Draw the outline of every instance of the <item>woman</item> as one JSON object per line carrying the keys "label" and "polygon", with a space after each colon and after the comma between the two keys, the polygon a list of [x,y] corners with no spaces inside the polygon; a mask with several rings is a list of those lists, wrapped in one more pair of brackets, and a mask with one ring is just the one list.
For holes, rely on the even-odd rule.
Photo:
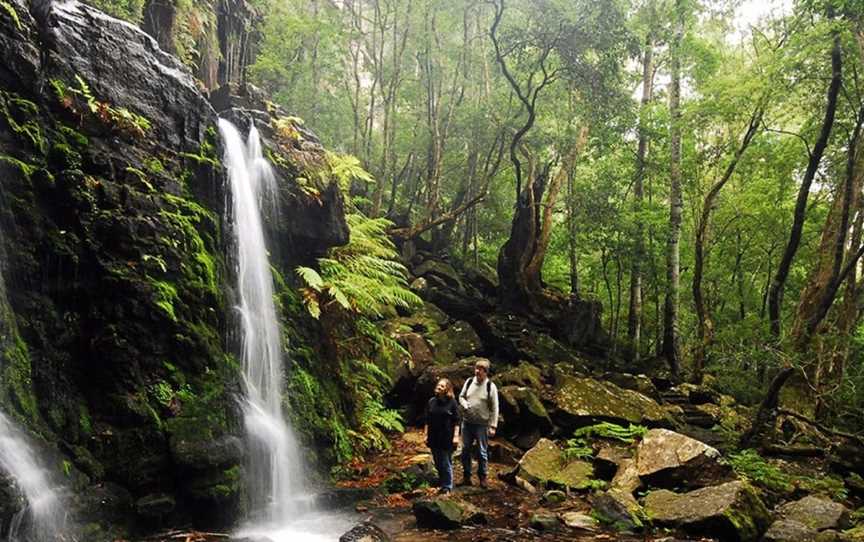
{"label": "woman", "polygon": [[451,492],[453,486],[452,455],[459,437],[457,431],[459,424],[458,407],[455,397],[453,385],[447,378],[441,378],[435,388],[435,396],[431,398],[427,406],[426,425],[424,429],[427,444],[431,450],[434,461],[439,477],[440,493],[446,494]]}

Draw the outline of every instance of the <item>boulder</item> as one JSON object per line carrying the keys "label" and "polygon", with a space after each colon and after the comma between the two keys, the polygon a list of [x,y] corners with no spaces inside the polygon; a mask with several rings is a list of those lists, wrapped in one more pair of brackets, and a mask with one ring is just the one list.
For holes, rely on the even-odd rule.
{"label": "boulder", "polygon": [[591,531],[597,530],[598,525],[598,521],[591,516],[582,512],[574,511],[561,513],[561,519],[566,526],[570,528]]}
{"label": "boulder", "polygon": [[339,537],[339,542],[390,542],[391,538],[379,527],[370,521],[364,521]]}
{"label": "boulder", "polygon": [[641,507],[631,493],[625,490],[613,487],[607,491],[596,494],[592,500],[593,510],[596,516],[604,523],[608,524],[617,530],[624,531],[641,530],[644,526],[642,519],[644,513]]}
{"label": "boulder", "polygon": [[758,540],[760,536],[769,526],[770,516],[764,504],[752,487],[742,481],[734,481],[681,494],[666,490],[651,491],[645,498],[644,508],[647,515],[656,525],[678,527],[697,534],[704,534],[719,538],[722,542],[752,542]]}
{"label": "boulder", "polygon": [[668,415],[657,402],[635,391],[622,389],[614,384],[589,378],[562,377],[553,399],[557,411],[556,419],[560,418],[559,425],[571,429],[602,421],[609,421],[624,425],[631,423],[653,426],[664,425],[671,425],[671,420]]}
{"label": "boulder", "polygon": [[449,264],[440,260],[432,259],[427,259],[412,269],[413,274],[417,277],[422,277],[430,281],[435,281],[448,287],[453,289],[460,290],[464,289],[459,273]]}
{"label": "boulder", "polygon": [[457,529],[464,525],[486,523],[485,514],[471,504],[452,498],[438,498],[436,499],[422,499],[414,502],[412,509],[416,519],[418,527],[437,529]]}
{"label": "boulder", "polygon": [[654,400],[659,402],[661,398],[660,394],[656,387],[650,378],[643,374],[634,375],[627,373],[610,372],[603,375],[603,379],[611,382],[624,389],[636,391]]}
{"label": "boulder", "polygon": [[638,473],[637,465],[635,459],[624,459],[610,482],[610,488],[616,488],[630,494],[643,485]]}
{"label": "boulder", "polygon": [[641,480],[655,487],[673,488],[677,487],[696,488],[714,484],[732,479],[733,473],[730,466],[723,462],[719,452],[701,442],[681,434],[665,429],[652,429],[645,434],[637,450],[637,473]]}
{"label": "boulder", "polygon": [[829,529],[845,529],[851,526],[850,513],[846,507],[827,498],[811,495],[798,500],[781,506],[776,510],[778,517],[797,522],[817,531]]}
{"label": "boulder", "polygon": [[441,365],[452,363],[463,357],[479,353],[482,349],[482,341],[469,323],[459,320],[450,325],[446,329],[430,335],[427,338],[432,347],[435,363]]}
{"label": "boulder", "polygon": [[527,387],[506,386],[498,388],[499,394],[499,406],[500,412],[506,420],[505,424],[499,424],[500,432],[511,437],[516,435],[534,432],[538,430],[542,433],[549,433],[553,426],[552,422],[536,391]]}
{"label": "boulder", "polygon": [[549,490],[543,494],[542,499],[541,497],[542,502],[553,505],[562,503],[567,499],[567,495],[564,491],[556,490]]}
{"label": "boulder", "polygon": [[580,460],[566,461],[562,450],[553,442],[544,438],[539,441],[535,447],[525,453],[515,469],[515,475],[522,478],[535,485],[580,489],[589,487],[593,474],[593,466],[589,463]]}
{"label": "boulder", "polygon": [[496,381],[500,387],[513,386],[527,387],[536,390],[542,389],[542,371],[536,366],[526,362],[520,362],[518,366],[505,371],[496,376]]}
{"label": "boulder", "polygon": [[530,517],[529,524],[531,528],[541,531],[553,531],[559,528],[561,523],[557,515],[546,512],[536,512]]}
{"label": "boulder", "polygon": [[817,542],[819,532],[799,522],[785,519],[781,519],[772,523],[768,530],[762,538],[762,542]]}

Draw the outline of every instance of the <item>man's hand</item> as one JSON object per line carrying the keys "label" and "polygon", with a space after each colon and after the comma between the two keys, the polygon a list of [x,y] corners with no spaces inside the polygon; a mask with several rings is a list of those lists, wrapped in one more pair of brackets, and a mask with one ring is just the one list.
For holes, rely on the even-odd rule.
{"label": "man's hand", "polygon": [[494,427],[489,427],[487,433],[488,431],[488,435],[490,438],[495,436],[496,432],[496,428]]}

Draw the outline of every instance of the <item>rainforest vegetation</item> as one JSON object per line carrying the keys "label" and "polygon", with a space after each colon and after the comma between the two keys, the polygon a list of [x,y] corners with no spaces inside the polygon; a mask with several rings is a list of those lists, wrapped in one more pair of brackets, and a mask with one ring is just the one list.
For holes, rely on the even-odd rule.
{"label": "rainforest vegetation", "polygon": [[[249,138],[246,160],[261,152],[278,185],[258,199],[277,329],[277,411],[291,421],[312,485],[337,488],[320,499],[356,510],[412,510],[417,522],[396,529],[361,523],[359,534],[378,540],[418,529],[452,529],[482,521],[532,540],[584,526],[642,537],[685,531],[724,540],[831,540],[864,541],[864,4],[861,0],[260,0],[94,0],[74,1],[0,0],[0,385],[0,433],[10,419],[73,495],[74,537],[21,537],[22,542],[185,536],[211,541],[249,517],[252,428],[237,398],[249,394],[242,282],[229,147],[219,119],[229,119]],[[465,383],[478,357],[491,359],[503,420],[495,443],[492,493],[461,493],[449,513],[428,487],[436,481],[417,429],[438,377]],[[13,537],[28,497],[0,445],[0,537]],[[797,510],[814,510],[837,521],[810,523]],[[461,528],[452,540],[472,540],[475,532]],[[681,464],[663,464],[674,449]],[[688,516],[690,502],[708,503]]]}

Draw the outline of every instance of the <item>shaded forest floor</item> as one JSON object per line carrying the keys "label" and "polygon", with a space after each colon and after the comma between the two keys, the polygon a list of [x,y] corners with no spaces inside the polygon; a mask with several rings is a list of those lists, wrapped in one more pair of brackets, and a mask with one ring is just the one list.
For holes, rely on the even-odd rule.
{"label": "shaded forest floor", "polygon": [[[593,531],[562,526],[554,531],[540,531],[529,527],[531,517],[536,513],[546,512],[556,514],[579,512],[590,514],[591,508],[586,493],[572,492],[565,501],[548,507],[541,502],[542,492],[530,493],[500,480],[498,475],[511,470],[511,466],[490,460],[489,488],[485,489],[475,486],[454,488],[453,497],[474,505],[486,514],[487,524],[452,530],[435,530],[418,528],[411,507],[415,500],[435,497],[437,489],[431,486],[388,493],[383,491],[370,500],[359,503],[356,507],[360,520],[371,519],[397,542],[445,541],[526,541],[541,540],[553,542],[567,541],[616,540],[625,541],[706,542],[714,539],[704,538],[679,538],[666,531],[649,534],[625,534],[599,529]],[[351,464],[356,475],[339,483],[342,488],[385,488],[395,480],[410,481],[410,473],[426,466],[432,460],[420,429],[409,428],[405,433],[394,435],[391,449]],[[457,455],[454,459],[454,481],[458,483],[462,476]]]}

